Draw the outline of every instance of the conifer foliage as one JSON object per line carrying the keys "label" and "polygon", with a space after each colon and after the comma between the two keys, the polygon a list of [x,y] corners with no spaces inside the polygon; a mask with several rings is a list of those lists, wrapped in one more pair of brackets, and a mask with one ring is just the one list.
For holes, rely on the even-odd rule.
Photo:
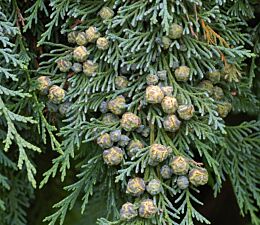
{"label": "conifer foliage", "polygon": [[[40,0],[30,1],[2,0],[0,4],[0,200],[0,225],[28,225],[26,211],[32,201],[36,187],[47,188],[52,179],[68,180],[68,173],[76,173],[64,188],[66,196],[54,205],[52,213],[46,216],[43,223],[51,225],[64,224],[66,217],[76,204],[80,204],[82,215],[91,207],[90,199],[105,198],[106,212],[96,222],[100,225],[122,224],[127,225],[173,224],[186,225],[201,223],[210,224],[209,220],[199,212],[198,207],[202,204],[199,191],[204,184],[210,186],[215,196],[220,193],[224,181],[230,179],[242,217],[248,214],[253,225],[260,225],[260,180],[259,171],[260,155],[259,86],[259,62],[260,44],[259,40],[260,26],[256,21],[258,2],[243,0],[216,0],[212,1],[198,0],[105,0]],[[51,152],[53,157],[50,168],[45,167],[40,183],[36,181],[39,153],[47,155]]]}

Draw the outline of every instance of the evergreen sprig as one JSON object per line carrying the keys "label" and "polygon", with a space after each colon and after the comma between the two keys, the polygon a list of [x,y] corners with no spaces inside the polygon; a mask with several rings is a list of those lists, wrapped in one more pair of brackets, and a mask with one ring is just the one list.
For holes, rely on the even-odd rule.
{"label": "evergreen sprig", "polygon": [[[63,224],[68,213],[80,202],[81,214],[86,213],[91,197],[105,199],[106,215],[96,221],[101,225],[111,225],[115,224],[130,225],[170,224],[191,225],[198,222],[207,224],[211,223],[196,209],[196,205],[201,205],[199,188],[190,185],[188,189],[182,190],[177,185],[177,175],[167,181],[160,176],[160,166],[151,166],[149,151],[152,144],[157,143],[168,147],[171,152],[170,157],[183,155],[193,167],[199,168],[203,165],[209,173],[209,183],[216,195],[220,192],[223,182],[228,178],[231,182],[242,216],[249,214],[254,225],[260,224],[259,212],[260,204],[259,177],[260,141],[260,122],[252,119],[259,119],[260,100],[258,70],[260,47],[259,37],[260,25],[254,23],[259,5],[258,1],[238,0],[217,0],[213,1],[195,0],[154,0],[147,1],[105,0],[73,0],[27,1],[3,0],[0,4],[0,225],[28,225],[25,209],[30,205],[36,183],[36,174],[39,164],[36,156],[46,148],[55,151],[50,169],[44,169],[40,187],[47,186],[52,178],[65,181],[70,171],[77,172],[76,178],[63,188],[67,195],[53,206],[55,211],[43,220],[50,225]],[[105,120],[100,105],[123,95],[127,100],[126,111],[134,113],[141,118],[142,125],[150,131],[147,137],[137,132],[124,132],[132,139],[140,139],[145,146],[131,158],[124,151],[122,163],[117,167],[109,167],[104,164],[100,148],[96,142],[98,137],[122,127],[119,121],[109,122]],[[161,86],[171,86],[179,104],[192,104],[196,111],[190,120],[182,120],[180,128],[175,134],[164,131],[165,114],[159,105],[147,104],[145,96],[148,75],[166,70],[167,79],[159,81]],[[60,71],[60,60],[72,61],[74,48],[64,36],[73,31],[84,31],[92,26],[96,27],[98,32],[109,41],[109,49],[101,50],[94,44],[85,45],[90,54],[89,59],[99,66],[94,76],[89,77],[82,73],[66,72]],[[158,209],[154,217],[149,219],[138,217],[130,221],[123,221],[120,217],[120,207],[123,202],[130,201],[138,206],[143,198],[151,198]],[[64,102],[71,104],[64,117],[60,111],[60,105],[52,104],[45,95],[39,93],[36,79],[41,76],[48,76],[53,83],[66,91]],[[143,177],[145,181],[160,179],[163,188],[161,193],[152,197],[147,193],[138,199],[125,194],[128,180],[134,176]],[[224,95],[220,101],[207,87],[201,87],[201,82],[210,79],[209,73],[219,71],[222,79],[213,86],[222,88]],[[164,45],[163,38],[169,36],[172,22],[183,27],[182,37],[170,41]],[[189,66],[190,76],[188,82],[180,82],[176,77],[175,70],[182,65]],[[232,112],[229,117],[223,119],[219,107],[223,102],[232,104]],[[128,78],[128,86],[122,89],[117,88],[116,79],[120,74]],[[106,19],[101,18],[100,10],[107,6],[115,15]]]}
{"label": "evergreen sprig", "polygon": [[[102,101],[108,101],[122,94],[126,94],[133,99],[127,109],[137,114],[142,118],[142,122],[150,127],[150,141],[170,145],[175,154],[183,154],[192,159],[195,155],[199,155],[211,173],[213,186],[219,191],[225,174],[233,174],[224,166],[218,152],[219,143],[224,143],[231,138],[229,128],[219,116],[217,109],[218,102],[204,90],[200,88],[198,84],[205,76],[209,72],[224,68],[228,64],[232,64],[232,72],[226,75],[227,82],[220,83],[228,100],[232,102],[234,111],[239,110],[250,113],[249,104],[259,102],[248,87],[247,75],[240,72],[245,69],[243,61],[256,55],[244,46],[253,44],[248,33],[241,31],[247,26],[246,19],[252,17],[252,7],[242,13],[238,13],[240,5],[231,1],[219,1],[208,3],[201,1],[180,1],[176,4],[161,0],[147,2],[139,1],[132,2],[118,1],[107,1],[105,5],[114,9],[116,14],[113,18],[102,22],[92,14],[99,11],[103,6],[104,2],[98,2],[95,6],[87,2],[79,6],[72,2],[56,10],[55,6],[62,6],[58,1],[53,4],[53,12],[57,13],[55,18],[63,17],[63,12],[68,11],[69,17],[62,27],[62,33],[72,30],[83,30],[95,24],[101,33],[105,32],[111,41],[108,51],[102,52],[92,47],[88,47],[93,57],[93,61],[99,64],[99,68],[95,77],[90,78],[76,75],[71,77],[56,75],[52,78],[63,87],[64,83],[60,77],[65,78],[70,84],[66,98],[74,103],[64,122],[68,124],[62,128],[60,133],[65,139],[62,144],[64,154],[54,159],[52,168],[47,171],[42,184],[46,184],[51,176],[56,176],[58,169],[62,174],[61,179],[65,180],[66,172],[71,166],[71,159],[80,154],[80,147],[82,143],[91,143],[100,135],[118,128],[118,124],[103,124],[97,111]],[[166,70],[168,75],[168,85],[173,86],[174,94],[182,102],[188,104],[194,104],[197,110],[196,115],[189,121],[183,123],[179,132],[173,137],[162,130],[162,112],[158,108],[146,105],[143,98],[146,85],[145,74],[154,73],[159,70]],[[176,198],[175,204],[181,204],[175,212],[169,211],[173,208],[173,203],[164,194],[155,200],[163,211],[162,215],[155,218],[153,222],[161,224],[178,224],[176,218],[181,218],[180,224],[194,224],[195,220],[206,223],[210,222],[194,208],[192,201],[202,204],[193,194],[191,190],[180,192],[170,188],[171,198]],[[150,175],[155,173],[147,165],[148,157],[147,146],[129,161],[125,160],[124,165],[115,177],[115,182],[121,182],[124,189],[128,175],[144,173],[145,178],[149,179]],[[49,53],[43,55],[47,57],[41,64],[40,73],[49,74],[57,73],[56,61],[63,58],[69,58],[73,49],[67,46],[45,42],[46,45],[56,47]],[[171,43],[169,51],[165,52],[158,41],[159,37],[169,32],[169,25],[174,21],[180,23],[184,26],[184,37]],[[188,65],[191,69],[191,82],[187,84],[177,83],[173,71],[180,65]],[[115,77],[124,66],[130,72],[128,88],[122,90],[115,90]],[[118,220],[114,222],[104,219],[99,219],[99,224],[129,224]],[[151,224],[144,220],[136,220],[130,224]],[[59,211],[46,219],[50,221],[57,215],[63,212]],[[244,211],[254,212],[253,203]],[[73,203],[73,199],[65,198],[66,204]],[[54,29],[54,20],[48,25],[49,29]],[[79,20],[79,24],[74,27],[73,18]],[[237,98],[232,92],[235,88],[237,92]],[[257,220],[252,215],[253,220],[257,225]],[[47,32],[43,36],[43,41],[47,36]],[[164,188],[170,187],[166,183]],[[72,6],[75,13],[71,12]],[[250,74],[255,73],[251,69]],[[141,109],[147,107],[147,111]],[[245,207],[242,202],[241,208]],[[147,118],[142,117],[147,114]],[[157,129],[157,133],[152,132]]]}

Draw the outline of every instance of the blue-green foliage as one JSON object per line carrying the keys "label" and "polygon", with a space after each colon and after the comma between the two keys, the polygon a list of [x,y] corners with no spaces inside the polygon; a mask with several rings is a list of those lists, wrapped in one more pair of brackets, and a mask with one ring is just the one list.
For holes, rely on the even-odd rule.
{"label": "blue-green foliage", "polygon": [[[137,79],[137,74],[133,73],[130,79],[129,87],[122,91],[115,89],[114,79],[121,67],[125,66],[129,69],[134,64],[138,71],[144,75],[163,69],[167,70],[169,85],[173,86],[174,94],[187,103],[193,103],[198,110],[196,116],[191,120],[183,124],[180,130],[173,139],[161,129],[162,125],[162,113],[153,106],[149,107],[147,120],[159,129],[155,137],[156,142],[170,145],[174,150],[175,154],[184,154],[192,158],[195,154],[201,156],[211,173],[212,179],[211,183],[216,193],[220,191],[222,182],[226,174],[230,177],[242,214],[249,213],[254,224],[259,224],[257,217],[260,197],[257,187],[259,179],[256,175],[256,166],[259,161],[259,122],[245,122],[238,126],[226,126],[224,121],[218,115],[216,109],[216,102],[203,91],[197,87],[197,83],[203,78],[207,72],[221,69],[226,64],[233,64],[235,68],[220,85],[224,90],[226,99],[233,102],[233,112],[244,112],[255,116],[259,111],[259,102],[251,89],[255,71],[255,59],[257,52],[247,49],[252,47],[255,40],[246,30],[247,20],[254,17],[254,6],[247,1],[178,1],[174,2],[165,0],[145,1],[117,1],[86,1],[52,1],[52,21],[46,25],[47,31],[43,33],[39,44],[45,44],[52,47],[52,51],[43,55],[39,72],[51,75],[55,74],[52,78],[63,85],[65,75],[58,72],[54,62],[63,57],[72,51],[69,46],[45,42],[50,36],[51,31],[62,19],[62,33],[70,32],[73,18],[82,21],[74,29],[83,30],[94,24],[102,34],[106,33],[111,42],[108,50],[103,52],[90,47],[95,62],[99,63],[99,70],[97,76],[90,79],[83,76],[74,76],[68,79],[70,86],[67,93],[67,99],[74,102],[71,109],[64,121],[66,125],[62,128],[60,134],[65,138],[61,145],[64,153],[55,159],[52,167],[46,173],[42,184],[47,183],[50,176],[57,175],[58,169],[61,173],[61,179],[64,180],[67,171],[71,166],[71,160],[80,153],[81,142],[90,142],[103,133],[117,128],[118,124],[105,125],[95,114],[101,102],[126,92],[133,100],[127,109],[139,114],[142,118],[142,113],[137,110],[139,104],[143,99],[146,82],[145,77]],[[98,224],[178,224],[194,224],[195,220],[208,223],[207,219],[202,216],[195,208],[194,202],[202,204],[198,199],[200,195],[194,195],[194,190],[179,192],[169,184],[165,183],[165,188],[170,196],[177,201],[172,202],[163,194],[156,199],[163,213],[152,221],[140,220],[128,223],[120,221],[110,222],[105,219],[100,219]],[[154,174],[151,168],[149,172],[145,170],[147,163],[147,152],[144,148],[132,161],[124,163],[124,168],[118,171],[115,181],[122,182],[124,188],[127,177],[134,173],[143,172]],[[173,41],[169,50],[165,52],[155,39],[167,33],[172,22],[176,22],[184,26],[184,37],[180,40]],[[52,225],[59,218],[63,221],[69,205],[76,200],[75,192],[76,186],[74,190],[67,190],[71,193],[55,206],[60,208],[54,214],[46,218]],[[191,68],[192,78],[191,84],[180,84],[174,79],[173,70],[179,65],[187,65]],[[103,22],[96,14],[104,5],[112,8],[118,12],[113,18]],[[246,66],[245,60],[251,60],[251,66]],[[248,156],[252,161],[244,161]],[[80,169],[86,173],[87,167]],[[64,20],[65,13],[69,18]],[[91,148],[84,150],[91,152]]]}
{"label": "blue-green foliage", "polygon": [[[101,225],[123,224],[128,225],[172,224],[193,225],[197,221],[207,224],[211,223],[195,208],[202,204],[198,188],[191,188],[181,191],[172,179],[162,182],[164,192],[153,198],[161,212],[150,220],[139,218],[130,222],[122,222],[119,218],[119,208],[123,201],[127,200],[124,193],[128,177],[137,173],[143,173],[145,178],[156,178],[157,170],[148,166],[148,151],[149,141],[168,145],[172,148],[175,155],[184,155],[192,160],[196,157],[202,161],[210,174],[210,184],[216,196],[221,190],[222,184],[226,179],[230,179],[242,215],[249,215],[253,224],[260,225],[259,211],[260,205],[259,177],[260,149],[260,121],[245,121],[233,126],[232,117],[239,113],[256,119],[260,111],[259,97],[260,93],[252,90],[259,88],[257,64],[260,51],[259,32],[259,24],[252,28],[248,28],[248,20],[254,19],[257,2],[245,0],[216,0],[212,1],[196,0],[153,0],[149,1],[103,0],[45,0],[28,1],[23,12],[24,19],[17,11],[21,6],[16,0],[4,0],[0,5],[0,176],[0,225],[27,225],[25,209],[33,195],[33,187],[37,186],[35,177],[37,168],[33,160],[41,150],[38,146],[46,145],[56,154],[51,167],[45,169],[40,187],[47,185],[51,178],[58,177],[63,182],[66,178],[69,170],[77,173],[70,185],[66,185],[64,189],[67,194],[62,200],[54,205],[54,212],[43,220],[50,225],[63,224],[67,214],[79,202],[82,215],[86,210],[91,196],[105,200],[107,214],[96,222]],[[94,141],[100,134],[120,128],[119,122],[107,124],[102,121],[102,116],[98,111],[100,104],[123,93],[133,100],[128,106],[128,110],[137,114],[142,118],[142,123],[151,127],[150,141],[138,136],[147,145],[134,158],[126,160],[120,170],[106,167],[103,162],[101,152]],[[160,108],[150,105],[141,111],[146,84],[146,75],[161,70],[167,70],[168,84],[173,87],[174,93],[182,103],[192,103],[196,109],[195,117],[188,121],[184,121],[179,131],[173,136],[162,129],[163,114]],[[91,26],[97,27],[100,33],[108,38],[110,42],[109,49],[102,51],[93,46],[87,46],[94,60],[99,66],[97,75],[90,78],[81,74],[71,76],[58,70],[56,62],[63,58],[70,58],[74,48],[66,42],[66,34],[74,30],[83,31]],[[39,95],[36,89],[34,79],[42,75],[50,76],[53,83],[66,89],[66,100],[73,103],[64,119],[47,111],[46,98]],[[197,85],[209,72],[217,70],[223,72],[226,65],[232,65],[232,69],[218,85],[224,90],[225,100],[232,103],[232,113],[226,121],[217,114],[217,102]],[[174,22],[180,24],[184,27],[183,37],[172,42],[168,50],[163,49],[157,39],[169,33],[169,25]],[[188,65],[191,69],[191,81],[187,83],[176,82],[173,70],[180,65]],[[28,32],[35,33],[42,52],[39,68],[33,62],[35,51],[26,40]],[[115,90],[115,78],[123,67],[132,71],[129,77],[129,86],[123,90]],[[108,6],[116,12],[114,18],[103,21],[98,14],[102,6]],[[47,21],[40,21],[43,16]]]}

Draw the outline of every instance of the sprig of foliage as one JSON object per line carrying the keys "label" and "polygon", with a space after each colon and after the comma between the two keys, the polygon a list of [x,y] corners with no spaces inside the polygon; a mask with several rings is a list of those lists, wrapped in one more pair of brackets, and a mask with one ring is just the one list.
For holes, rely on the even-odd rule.
{"label": "sprig of foliage", "polygon": [[[98,225],[123,224],[127,225],[174,224],[190,225],[198,221],[204,223],[210,222],[196,210],[193,203],[202,204],[193,193],[196,189],[179,190],[174,179],[170,182],[163,182],[164,192],[153,198],[160,211],[153,219],[148,220],[139,218],[130,222],[124,222],[119,219],[119,194],[125,192],[126,182],[129,176],[135,174],[144,175],[145,180],[159,177],[158,169],[148,165],[148,146],[155,142],[170,146],[174,155],[184,155],[192,161],[196,156],[204,163],[210,173],[210,181],[216,192],[220,191],[223,180],[227,177],[231,180],[242,215],[249,213],[254,224],[259,225],[258,211],[260,198],[258,173],[259,155],[259,122],[248,122],[235,126],[226,125],[226,121],[220,118],[217,109],[219,101],[214,99],[198,85],[208,72],[218,70],[222,72],[227,64],[232,64],[233,72],[226,75],[226,79],[218,84],[225,92],[225,101],[232,102],[233,112],[244,112],[254,116],[258,114],[259,101],[256,94],[252,92],[256,75],[256,56],[259,52],[259,41],[257,35],[253,36],[246,29],[248,20],[254,17],[254,3],[247,0],[232,1],[228,0],[205,1],[201,0],[180,0],[173,2],[165,0],[144,1],[140,0],[132,2],[123,0],[93,1],[69,0],[51,0],[49,6],[46,1],[39,0],[28,2],[19,10],[21,3],[14,0],[3,0],[0,4],[3,9],[0,14],[0,139],[3,143],[0,147],[0,223],[22,225],[26,224],[24,208],[28,206],[29,200],[32,196],[31,188],[25,178],[35,187],[36,166],[33,161],[35,153],[41,151],[35,142],[41,142],[59,153],[53,160],[53,166],[44,173],[44,178],[40,186],[47,184],[50,177],[56,177],[60,171],[63,182],[69,170],[74,169],[76,160],[81,167],[75,183],[65,187],[69,195],[53,206],[57,211],[44,219],[51,225],[63,224],[67,213],[72,209],[76,202],[81,200],[81,210],[83,214],[95,188],[107,193],[107,214],[107,218],[98,219]],[[128,106],[127,110],[135,113],[142,118],[142,123],[150,128],[150,137],[140,139],[147,144],[133,159],[125,159],[121,169],[106,169],[94,141],[102,134],[120,128],[119,122],[111,123],[104,123],[98,110],[102,102],[110,100],[122,94],[132,99]],[[168,80],[163,85],[173,86],[174,94],[180,102],[194,105],[196,109],[195,117],[188,121],[183,121],[180,130],[173,136],[162,129],[163,115],[162,110],[156,106],[147,105],[144,100],[147,75],[155,73],[160,70],[167,70]],[[56,63],[60,59],[70,59],[73,48],[67,45],[63,35],[74,30],[84,31],[90,26],[96,26],[101,34],[107,37],[110,42],[109,50],[101,51],[94,47],[88,47],[94,62],[100,65],[95,77],[88,78],[82,74],[73,75],[59,72]],[[45,114],[46,108],[45,98],[37,96],[37,91],[31,87],[38,74],[51,76],[52,82],[66,89],[66,101],[73,103],[65,119],[54,124]],[[34,67],[29,62],[32,57],[28,49],[35,51],[30,43],[26,44],[27,34],[20,32],[32,32],[38,36],[42,17],[46,18],[50,15],[38,43],[42,47],[37,50],[43,51],[39,68]],[[158,40],[169,33],[170,24],[174,22],[184,27],[183,38],[172,41],[168,50],[164,49]],[[180,83],[175,79],[174,70],[181,65],[188,65],[191,69],[191,77],[189,83]],[[128,88],[116,91],[115,78],[125,66],[130,71]],[[116,14],[113,18],[103,21],[98,14],[103,5],[112,8]],[[36,139],[27,135],[28,127],[36,131]],[[16,172],[20,175],[11,183]],[[258,26],[251,33],[258,33]],[[253,51],[248,50],[255,43]],[[246,63],[251,60],[250,69]],[[8,157],[15,152],[17,156]],[[20,193],[22,200],[16,198]],[[62,35],[56,35],[59,29]]]}
{"label": "sprig of foliage", "polygon": [[[23,122],[26,126],[27,123],[35,124],[36,122],[33,118],[28,116],[24,116],[12,111],[13,103],[14,105],[18,98],[25,99],[31,96],[27,93],[24,93],[21,89],[16,90],[14,89],[18,87],[16,85],[10,86],[8,84],[8,79],[12,79],[12,82],[17,82],[18,80],[17,74],[14,74],[18,71],[16,67],[24,68],[24,62],[19,59],[19,55],[14,50],[14,44],[10,41],[12,36],[19,35],[19,31],[11,22],[7,21],[7,17],[1,12],[1,17],[0,26],[3,31],[0,35],[0,39],[5,41],[1,47],[0,45],[0,61],[5,64],[8,65],[8,69],[5,69],[0,66],[2,84],[7,87],[0,85],[0,106],[1,122],[6,129],[5,134],[2,140],[4,144],[4,151],[8,151],[13,144],[16,144],[18,147],[18,163],[17,165],[20,170],[25,165],[27,172],[28,178],[34,187],[36,187],[36,182],[34,176],[36,173],[36,169],[30,159],[26,150],[32,150],[37,152],[41,152],[40,148],[32,144],[25,139],[19,132],[18,128]],[[8,97],[1,97],[5,95]],[[2,78],[2,74],[4,75]]]}
{"label": "sprig of foliage", "polygon": [[71,192],[69,195],[58,203],[56,203],[53,207],[58,209],[55,213],[50,216],[46,217],[44,220],[45,222],[49,222],[49,225],[54,225],[59,220],[60,220],[59,224],[63,224],[64,222],[67,211],[72,209],[76,201],[81,195],[82,191],[83,192],[81,209],[81,213],[85,212],[86,205],[88,202],[91,195],[93,195],[93,188],[96,183],[100,178],[99,174],[101,174],[103,166],[103,165],[100,154],[90,159],[86,164],[82,165],[82,172],[77,175],[79,179],[78,181],[64,188],[66,191]]}
{"label": "sprig of foliage", "polygon": [[220,171],[225,172],[229,177],[232,183],[239,207],[243,216],[247,213],[251,216],[252,224],[259,224],[259,220],[258,215],[260,203],[259,201],[260,197],[260,192],[258,187],[260,182],[258,174],[259,168],[259,162],[260,150],[259,146],[260,134],[260,123],[255,121],[245,122],[237,126],[231,126],[227,127],[227,134],[218,154],[218,161],[220,165]]}

